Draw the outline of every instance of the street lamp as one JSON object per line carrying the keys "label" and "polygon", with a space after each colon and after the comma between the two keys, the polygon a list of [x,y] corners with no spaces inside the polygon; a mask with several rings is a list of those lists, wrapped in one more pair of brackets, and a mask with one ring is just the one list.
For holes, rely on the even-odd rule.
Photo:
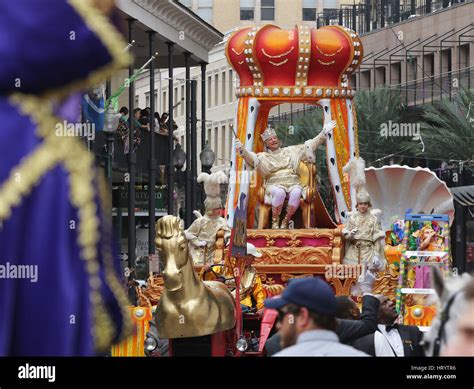
{"label": "street lamp", "polygon": [[[211,173],[211,168],[215,161],[216,157],[214,151],[210,148],[207,140],[206,140],[204,148],[201,152],[199,156],[201,163],[202,171],[209,174]],[[205,194],[203,184],[202,184],[197,188],[201,189],[199,191],[200,206],[201,210],[204,210],[204,202]]]}
{"label": "street lamp", "polygon": [[208,141],[206,141],[204,149],[201,152],[199,157],[201,162],[203,172],[209,173],[211,172],[211,168],[215,161],[216,157],[215,153],[214,152],[209,146]]}
{"label": "street lamp", "polygon": [[110,187],[112,186],[112,173],[113,151],[113,147],[115,132],[118,126],[121,115],[115,111],[111,104],[109,105],[104,115],[104,124],[103,131],[106,136],[106,176],[109,183]]}
{"label": "street lamp", "polygon": [[186,154],[179,143],[177,143],[173,152],[173,164],[177,171],[181,171],[186,161]]}

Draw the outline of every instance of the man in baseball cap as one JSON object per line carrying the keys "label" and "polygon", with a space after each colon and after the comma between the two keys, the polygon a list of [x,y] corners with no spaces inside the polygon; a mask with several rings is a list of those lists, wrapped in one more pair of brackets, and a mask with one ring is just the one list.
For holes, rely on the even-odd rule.
{"label": "man in baseball cap", "polygon": [[281,339],[281,345],[283,350],[273,356],[366,356],[366,354],[346,345],[341,344],[335,331],[337,325],[336,316],[336,301],[334,293],[329,285],[319,277],[310,277],[291,280],[281,296],[264,300],[264,304],[266,308],[278,310],[278,321],[277,325]]}

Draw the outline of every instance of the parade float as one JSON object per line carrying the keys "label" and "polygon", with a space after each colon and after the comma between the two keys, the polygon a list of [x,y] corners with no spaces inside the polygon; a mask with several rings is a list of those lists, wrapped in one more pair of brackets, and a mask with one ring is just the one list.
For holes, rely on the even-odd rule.
{"label": "parade float", "polygon": [[[211,215],[222,206],[210,200],[206,205],[206,216],[199,215],[196,225],[184,231],[176,217],[167,216],[158,221],[156,241],[164,267],[164,273],[150,277],[146,291],[137,290],[140,302],[138,322],[156,307],[155,319],[146,341],[147,355],[191,355],[196,349],[205,355],[264,355],[264,344],[271,332],[277,315],[272,310],[257,314],[257,309],[242,310],[240,294],[252,289],[257,276],[266,297],[279,294],[291,278],[321,276],[334,288],[336,295],[349,295],[369,257],[377,275],[373,292],[383,294],[395,300],[406,323],[427,326],[435,312],[435,306],[403,294],[416,277],[410,269],[410,253],[424,250],[412,235],[428,232],[437,241],[432,246],[440,253],[444,272],[450,272],[449,228],[454,212],[452,197],[445,184],[427,169],[398,166],[365,169],[359,157],[356,109],[353,100],[355,93],[349,83],[350,76],[356,71],[363,59],[363,48],[359,36],[347,27],[327,26],[318,29],[303,25],[287,30],[272,25],[239,28],[227,37],[226,56],[241,81],[235,93],[238,98],[224,218]],[[274,144],[276,135],[267,125],[270,109],[288,102],[319,106],[324,112],[323,132],[303,144],[281,148]],[[335,206],[335,215],[330,215],[319,193],[314,153],[320,144],[325,144],[326,158]],[[235,247],[243,247],[242,241],[250,243],[258,252],[251,262],[252,276],[246,278],[242,259]],[[406,213],[418,215],[442,214],[443,226],[432,219],[421,220],[413,227],[404,221]],[[359,202],[372,207],[364,214],[355,208]],[[156,352],[158,342],[167,342],[166,352]],[[347,257],[351,252],[355,253],[351,262]],[[356,165],[351,174],[351,163]],[[216,177],[217,184],[224,181]]]}

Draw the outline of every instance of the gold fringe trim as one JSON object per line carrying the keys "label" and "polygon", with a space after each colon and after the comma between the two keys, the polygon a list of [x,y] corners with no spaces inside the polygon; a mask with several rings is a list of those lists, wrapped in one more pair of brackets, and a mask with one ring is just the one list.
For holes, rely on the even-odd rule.
{"label": "gold fringe trim", "polygon": [[[93,157],[78,139],[71,137],[58,137],[51,129],[59,125],[64,125],[62,121],[52,115],[51,104],[36,96],[15,94],[9,100],[15,105],[38,126],[37,134],[44,139],[44,146],[39,147],[31,156],[27,157],[15,168],[7,181],[0,188],[0,199],[6,199],[7,208],[2,210],[2,217],[9,215],[12,207],[20,204],[23,197],[27,196],[43,175],[58,164],[62,163],[68,172],[70,181],[70,199],[73,206],[77,209],[79,221],[78,242],[81,249],[81,257],[85,262],[89,279],[91,304],[93,311],[93,327],[91,331],[96,351],[107,351],[116,333],[116,329],[106,308],[100,291],[101,285],[98,260],[97,245],[100,239],[99,222],[95,200],[93,182],[95,169]],[[14,180],[20,172],[21,181]],[[120,298],[119,303],[124,300]]]}
{"label": "gold fringe trim", "polygon": [[7,180],[0,185],[0,227],[4,220],[8,219],[11,215],[12,209],[20,204],[21,200],[31,192],[35,185],[39,183],[43,176],[57,164],[62,157],[58,148],[52,141],[45,141],[42,145],[37,148],[33,153],[23,158],[18,165],[11,171]]}
{"label": "gold fringe trim", "polygon": [[69,95],[74,91],[83,90],[101,83],[116,70],[127,67],[131,59],[130,53],[122,51],[127,46],[122,36],[112,23],[96,8],[90,2],[90,0],[68,0],[68,2],[83,19],[87,27],[94,32],[107,49],[112,58],[110,63],[98,69],[91,72],[87,77],[73,81],[69,84],[54,89],[48,90],[39,95],[45,99],[60,99]]}

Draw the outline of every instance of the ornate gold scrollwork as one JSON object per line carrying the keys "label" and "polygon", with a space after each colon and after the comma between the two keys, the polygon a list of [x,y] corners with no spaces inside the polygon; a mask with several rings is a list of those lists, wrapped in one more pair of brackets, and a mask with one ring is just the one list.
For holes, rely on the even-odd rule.
{"label": "ornate gold scrollwork", "polygon": [[353,278],[340,279],[338,278],[331,278],[328,280],[333,287],[334,287],[336,296],[343,295],[347,296],[351,295],[350,291],[352,286],[355,282],[356,280]]}

